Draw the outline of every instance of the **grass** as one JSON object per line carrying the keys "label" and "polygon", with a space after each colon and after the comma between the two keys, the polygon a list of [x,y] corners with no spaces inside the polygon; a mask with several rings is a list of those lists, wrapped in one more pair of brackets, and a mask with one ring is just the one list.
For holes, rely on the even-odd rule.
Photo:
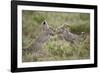
{"label": "grass", "polygon": [[[87,13],[69,13],[65,12],[67,13],[53,12],[47,12],[35,11],[31,11],[23,10],[22,15],[22,48],[27,47],[27,48],[31,46],[30,43],[31,41],[31,44],[35,42],[34,41],[38,36],[41,31],[41,23],[45,20],[47,20],[48,24],[54,28],[56,29],[57,28],[64,24],[69,24],[70,26],[70,31],[76,34],[81,34],[81,32],[85,32],[86,33],[85,37],[86,37],[84,40],[80,41],[80,45],[79,43],[76,43],[76,47],[74,44],[70,44],[70,43],[60,38],[56,35],[52,37],[49,40],[43,47],[43,51],[47,53],[48,54],[41,56],[43,57],[39,56],[37,59],[37,57],[33,57],[31,53],[24,52],[23,50],[22,50],[24,54],[22,56],[22,61],[24,62],[41,61],[47,61],[64,60],[74,60],[85,59],[89,59],[90,57],[90,34],[89,36],[90,30],[90,15]],[[84,37],[80,38],[83,39],[83,38]]]}

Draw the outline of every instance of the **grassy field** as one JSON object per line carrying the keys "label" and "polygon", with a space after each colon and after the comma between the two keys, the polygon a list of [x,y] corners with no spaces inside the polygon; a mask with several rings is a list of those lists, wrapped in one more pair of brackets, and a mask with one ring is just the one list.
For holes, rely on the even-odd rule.
{"label": "grassy field", "polygon": [[[49,25],[53,27],[55,29],[59,27],[64,24],[69,24],[70,26],[70,28],[69,28],[72,33],[79,35],[81,35],[81,32],[85,32],[85,40],[84,37],[81,37],[81,41],[78,41],[81,43],[76,43],[76,46],[72,44],[71,44],[63,39],[59,38],[59,36],[57,35],[51,37],[47,43],[42,47],[43,51],[47,53],[47,54],[42,56],[41,58],[41,56],[37,58],[33,57],[32,54],[28,53],[28,55],[25,51],[21,50],[23,51],[22,57],[22,61],[24,62],[41,61],[47,61],[64,60],[74,60],[85,59],[89,59],[90,57],[90,15],[87,13],[69,13],[65,12],[67,13],[55,12],[47,12],[35,11],[31,11],[23,10],[22,15],[22,47],[25,48],[31,47],[33,43],[35,43],[34,39],[35,40],[37,38],[41,31],[41,23],[45,20],[47,21]],[[73,45],[74,47],[71,46]]]}

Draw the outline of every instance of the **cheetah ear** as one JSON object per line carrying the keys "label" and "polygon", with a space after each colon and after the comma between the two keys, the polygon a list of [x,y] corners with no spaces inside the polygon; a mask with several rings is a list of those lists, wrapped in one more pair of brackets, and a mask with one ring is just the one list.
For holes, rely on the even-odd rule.
{"label": "cheetah ear", "polygon": [[69,27],[71,26],[68,24],[65,24],[62,26],[66,28]]}

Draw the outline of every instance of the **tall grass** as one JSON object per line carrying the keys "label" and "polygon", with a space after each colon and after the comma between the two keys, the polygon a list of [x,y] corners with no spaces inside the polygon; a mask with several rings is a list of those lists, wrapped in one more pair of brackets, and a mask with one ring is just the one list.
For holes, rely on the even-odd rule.
{"label": "tall grass", "polygon": [[[34,41],[38,36],[41,31],[41,25],[42,21],[47,20],[48,24],[54,28],[56,29],[57,28],[64,24],[69,24],[70,26],[70,31],[73,33],[77,34],[81,34],[81,32],[84,32],[88,35],[85,35],[85,39],[82,41],[79,42],[81,43],[76,45],[76,46],[64,40],[62,40],[56,35],[50,39],[49,40],[43,47],[43,50],[49,55],[44,55],[41,57],[36,58],[31,55],[33,54],[28,54],[25,52],[23,53],[26,53],[22,55],[22,58],[23,62],[41,61],[45,61],[58,60],[70,60],[85,59],[89,59],[90,57],[90,35],[89,37],[90,29],[90,15],[87,13],[74,13],[68,12],[64,13],[58,12],[49,12],[35,11],[31,11],[23,10],[22,13],[22,48],[27,47],[27,48],[32,45],[32,43],[36,43]],[[31,45],[30,44],[31,42]],[[75,47],[72,47],[73,46]]]}

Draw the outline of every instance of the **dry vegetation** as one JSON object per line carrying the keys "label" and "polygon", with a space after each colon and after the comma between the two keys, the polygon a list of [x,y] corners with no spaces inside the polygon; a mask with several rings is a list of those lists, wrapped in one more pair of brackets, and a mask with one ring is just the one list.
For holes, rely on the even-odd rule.
{"label": "dry vegetation", "polygon": [[49,61],[53,60],[51,61],[60,60],[72,60],[85,59],[89,59],[90,57],[90,15],[87,13],[69,13],[65,12],[67,13],[53,12],[48,12],[32,11],[27,11],[23,10],[22,15],[22,44],[23,48],[25,48],[25,49],[29,49],[29,47],[32,47],[32,44],[35,43],[35,40],[39,35],[41,31],[41,23],[45,20],[47,20],[48,24],[54,28],[55,29],[59,27],[63,24],[68,23],[70,26],[70,28],[69,28],[72,33],[79,35],[81,35],[81,32],[85,32],[84,37],[83,36],[79,39],[81,39],[78,44],[77,42],[76,45],[72,44],[71,44],[63,39],[59,38],[59,37],[56,33],[56,35],[51,37],[48,42],[46,42],[44,46],[42,48],[43,51],[47,53],[43,55],[38,57],[33,57],[31,53],[26,53],[28,52],[24,51],[24,49],[22,50],[22,61],[25,62],[42,61]]}

